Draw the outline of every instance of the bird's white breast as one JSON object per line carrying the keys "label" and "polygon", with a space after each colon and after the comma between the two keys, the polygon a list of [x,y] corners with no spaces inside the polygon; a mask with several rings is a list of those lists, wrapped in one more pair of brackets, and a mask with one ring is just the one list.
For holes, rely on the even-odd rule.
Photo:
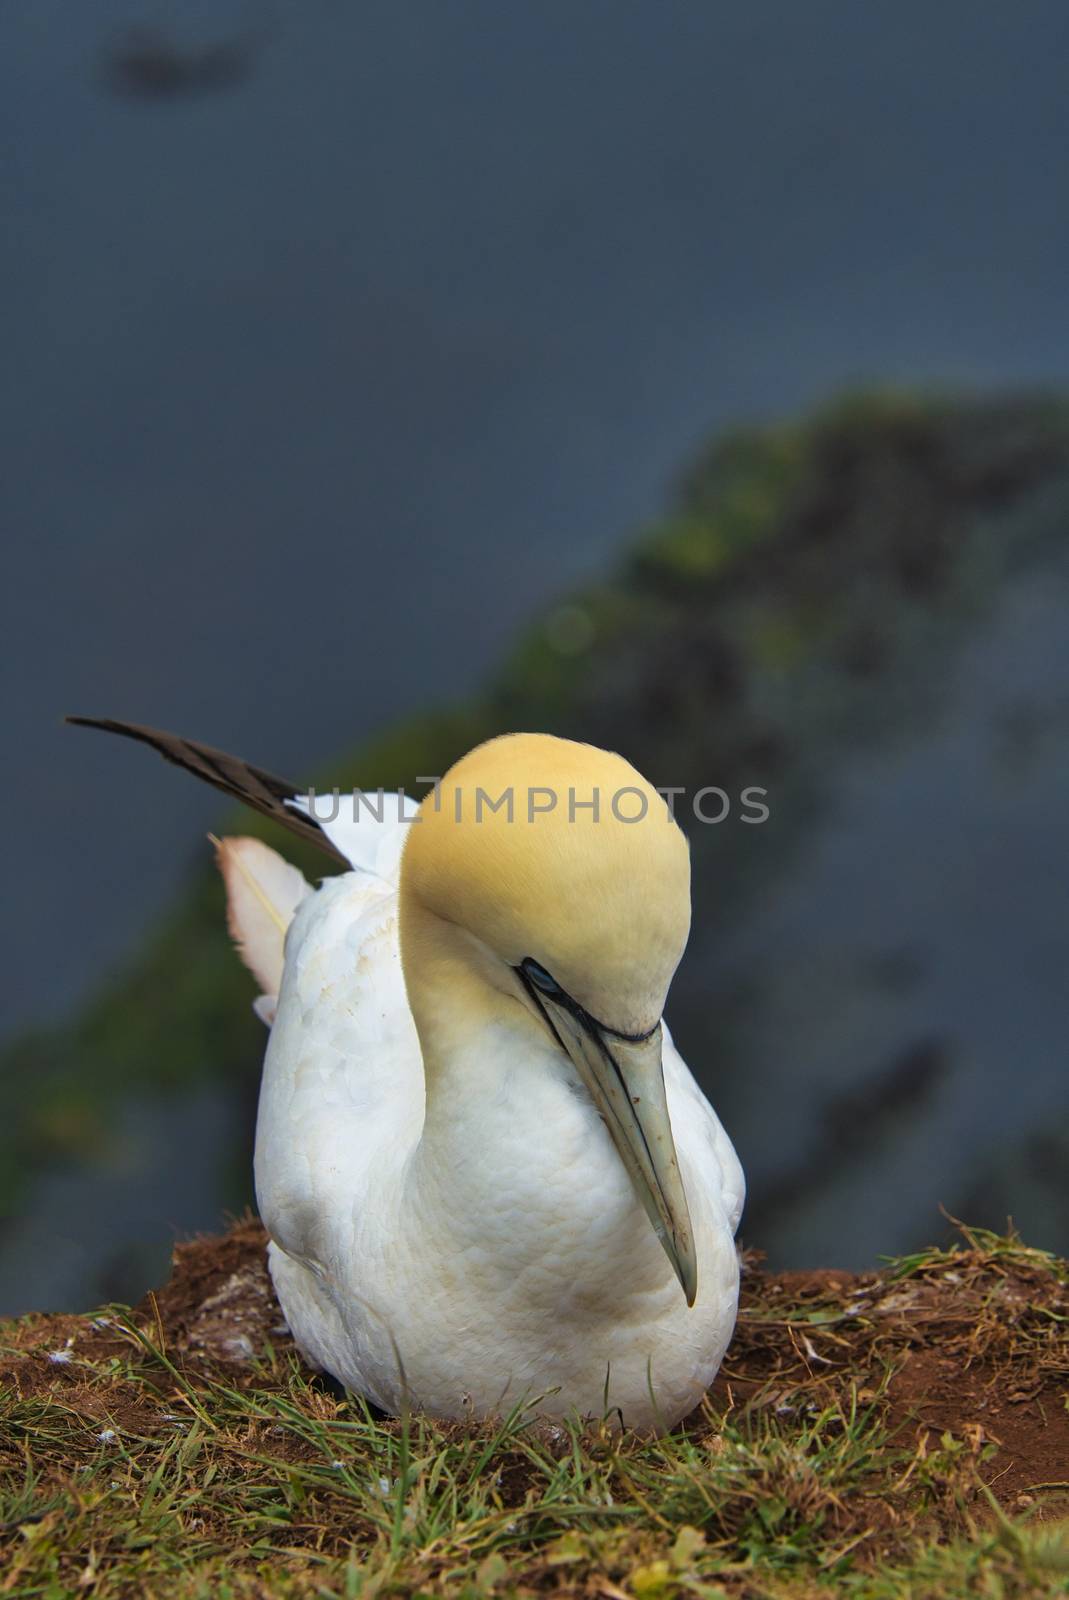
{"label": "bird's white breast", "polygon": [[734,1324],[738,1275],[733,1235],[742,1201],[742,1174],[726,1134],[666,1036],[665,1071],[668,1105],[698,1248],[698,1298],[690,1310],[593,1104],[549,1036],[535,1046],[502,1028],[484,1031],[465,1053],[450,1090],[437,1091],[426,1129],[423,1066],[399,962],[396,891],[390,884],[355,873],[331,880],[300,906],[289,934],[278,1010],[267,1053],[257,1133],[256,1179],[261,1212],[273,1238],[272,1269],[284,1311],[296,1338],[310,1358],[390,1410],[403,1397],[402,1368],[411,1401],[440,1415],[487,1414],[541,1398],[540,1411],[595,1413],[617,1406],[629,1427],[669,1426],[695,1405],[718,1367]]}

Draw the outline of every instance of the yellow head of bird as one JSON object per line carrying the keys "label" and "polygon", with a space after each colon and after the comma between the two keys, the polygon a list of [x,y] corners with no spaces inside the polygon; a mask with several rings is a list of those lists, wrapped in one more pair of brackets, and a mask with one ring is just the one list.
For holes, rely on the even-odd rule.
{"label": "yellow head of bird", "polygon": [[401,893],[441,919],[465,930],[512,969],[533,960],[592,1016],[621,1033],[640,1034],[655,1026],[687,938],[690,920],[689,848],[663,797],[621,756],[584,744],[547,735],[517,734],[490,740],[458,761],[424,803],[406,842]]}

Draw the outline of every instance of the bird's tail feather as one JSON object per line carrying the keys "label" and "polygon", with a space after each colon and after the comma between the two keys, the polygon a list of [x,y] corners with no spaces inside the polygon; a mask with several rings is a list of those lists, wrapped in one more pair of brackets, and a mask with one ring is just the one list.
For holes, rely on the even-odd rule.
{"label": "bird's tail feather", "polygon": [[269,1026],[273,1020],[284,967],[285,934],[299,905],[312,889],[299,871],[261,841],[247,837],[217,839],[210,835],[217,852],[217,862],[226,887],[228,928],[243,961],[257,979],[263,991],[254,1009]]}
{"label": "bird's tail feather", "polygon": [[70,724],[107,731],[147,744],[167,759],[233,798],[242,802],[348,865],[347,859],[329,840],[313,818],[287,804],[300,792],[297,787],[239,758],[204,744],[162,730],[109,718],[69,716],[65,719]]}

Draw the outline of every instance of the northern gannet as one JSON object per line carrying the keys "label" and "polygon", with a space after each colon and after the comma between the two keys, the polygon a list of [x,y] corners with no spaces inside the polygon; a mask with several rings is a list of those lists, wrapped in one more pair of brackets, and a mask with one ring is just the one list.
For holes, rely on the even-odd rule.
{"label": "northern gannet", "polygon": [[334,821],[318,821],[308,795],[233,757],[159,731],[99,720],[91,724],[133,736],[331,850],[352,868],[313,889],[296,869],[254,838],[221,841],[231,932],[264,991],[257,1008],[270,1025],[256,1126],[255,1183],[276,1291],[294,1339],[309,1361],[393,1414],[407,1403],[443,1419],[500,1415],[519,1405],[543,1415],[603,1416],[643,1432],[667,1430],[696,1406],[719,1367],[735,1323],[739,1279],[734,1235],[744,1201],[744,1178],[730,1139],[675,1048],[661,1013],[690,929],[689,849],[663,798],[622,756],[550,735],[506,734],[464,756],[418,808],[412,800],[339,798]]}

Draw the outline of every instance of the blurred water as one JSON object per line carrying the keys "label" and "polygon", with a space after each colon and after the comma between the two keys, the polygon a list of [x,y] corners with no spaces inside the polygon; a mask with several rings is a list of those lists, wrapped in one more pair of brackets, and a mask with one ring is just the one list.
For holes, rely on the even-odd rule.
{"label": "blurred water", "polygon": [[[62,1017],[112,968],[168,902],[218,806],[140,752],[59,729],[64,710],[103,711],[186,730],[301,778],[371,729],[476,685],[536,607],[611,561],[697,443],[723,424],[794,410],[855,380],[1069,383],[1068,212],[1063,203],[1069,13],[1059,0],[1014,9],[769,0],[734,10],[678,0],[403,3],[200,4],[177,11],[160,0],[10,0],[0,11],[0,194],[5,222],[0,420],[3,430],[5,828],[4,1028]],[[704,1075],[738,1138],[784,1255],[863,1259],[917,1234],[967,1180],[966,1166],[1060,1104],[1065,946],[1064,862],[1066,637],[1054,571],[1008,590],[959,662],[937,725],[837,768],[834,805],[793,867],[723,944],[690,958],[734,1018],[739,992],[761,994],[730,1044],[742,1070],[720,1094],[715,1061]],[[207,1100],[169,1109],[130,1108],[121,1141],[133,1164],[46,1179],[13,1236],[2,1299],[19,1307],[134,1291],[155,1273],[168,1229],[215,1220],[219,1161],[241,1140],[231,1112]],[[228,89],[149,100],[119,96],[105,70],[125,24],[145,22],[191,53],[249,38],[248,76]],[[877,1081],[905,1061],[898,1100],[873,1111],[869,1140],[825,1182],[848,1089]],[[902,1172],[895,1215],[878,1215],[862,1178]],[[1040,1189],[1027,1227],[1039,1239],[1051,1214]],[[1005,1078],[1024,1057],[1039,1064],[1027,1081]]]}
{"label": "blurred water", "polygon": [[[943,1234],[940,1205],[974,1223],[1003,1227],[1007,1218],[977,1180],[1043,1131],[1069,1133],[1066,979],[1069,959],[1069,553],[1062,549],[1003,588],[955,662],[941,662],[932,683],[933,716],[911,733],[848,755],[825,772],[826,809],[787,869],[757,886],[729,927],[691,946],[682,985],[701,984],[710,1021],[708,1054],[693,1061],[738,1143],[752,1193],[744,1232],[782,1264],[811,1264],[815,1248],[836,1265],[860,1267]],[[1009,1196],[1016,1222],[1031,1243],[1065,1252],[1068,1170],[1035,1187],[1017,1183]],[[723,1053],[718,1053],[718,1014],[727,1021]]]}
{"label": "blurred water", "polygon": [[[660,503],[666,481],[697,442],[722,423],[795,408],[856,378],[982,382],[1069,378],[1068,212],[1061,199],[1069,110],[1064,90],[1069,14],[1060,0],[1015,9],[775,0],[734,8],[671,0],[555,0],[524,7],[472,0],[439,5],[203,0],[177,11],[162,0],[10,0],[0,11],[0,199],[5,219],[0,417],[5,442],[2,706],[10,769],[4,790],[5,886],[19,918],[5,920],[3,1025],[62,1014],[126,951],[178,883],[214,802],[130,752],[58,728],[67,709],[118,714],[194,733],[298,778],[368,729],[475,684],[535,606],[602,564]],[[248,39],[248,78],[229,89],[149,100],[117,96],[105,69],[132,22],[188,54]]]}
{"label": "blurred water", "polygon": [[[877,737],[827,756],[821,772],[822,804],[786,862],[773,850],[725,919],[706,903],[708,882],[696,877],[696,929],[669,1002],[677,1038],[735,1140],[747,1172],[750,1198],[741,1232],[776,1264],[862,1267],[946,1234],[941,1206],[973,1223],[1002,1227],[1006,1198],[1029,1243],[1069,1251],[1069,1172],[1031,1159],[1037,1137],[1069,1150],[1065,981],[1069,960],[1069,649],[1069,547],[1048,540],[1045,554],[995,586],[970,619],[945,620],[958,636],[956,650],[937,638],[888,689],[914,706],[906,721],[874,717]],[[54,1173],[38,1183],[30,1210],[6,1231],[0,1263],[0,1310],[134,1297],[164,1273],[174,1231],[217,1226],[238,1159],[247,1162],[254,1110],[217,1091],[200,1090],[179,1100],[128,1103],[107,1147],[78,1172]],[[1039,526],[1056,532],[1069,506],[1069,486],[1030,509]],[[915,703],[926,675],[932,682],[927,712]],[[1013,1177],[1000,1187],[989,1176],[1006,1167]]]}
{"label": "blurred water", "polygon": [[0,1315],[34,1310],[87,1308],[109,1300],[136,1300],[149,1287],[165,1280],[173,1241],[192,1232],[216,1230],[223,1221],[225,1176],[236,1154],[249,1146],[249,1129],[231,1093],[204,1086],[174,1098],[134,1098],[119,1107],[106,1147],[92,1154],[78,1167],[51,1171],[34,1185],[31,1207],[4,1227],[0,1274]]}

